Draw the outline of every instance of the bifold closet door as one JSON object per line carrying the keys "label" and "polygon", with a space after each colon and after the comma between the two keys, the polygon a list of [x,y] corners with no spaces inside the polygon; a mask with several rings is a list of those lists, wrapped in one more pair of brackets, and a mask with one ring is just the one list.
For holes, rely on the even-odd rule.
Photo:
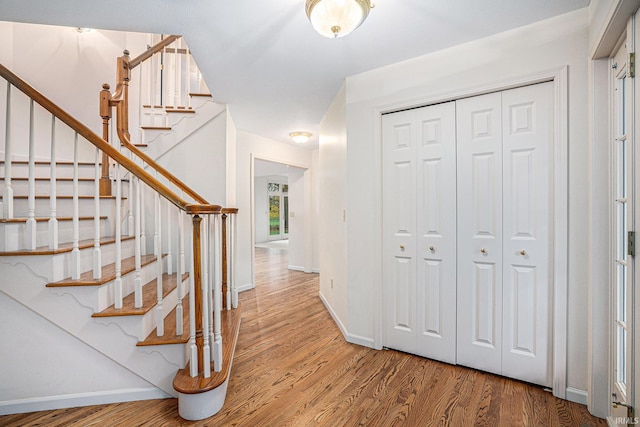
{"label": "bifold closet door", "polygon": [[502,136],[501,93],[493,93],[457,101],[457,159],[458,247],[457,278],[458,288],[457,309],[458,313],[457,336],[457,363],[463,365],[494,373],[501,374],[502,329]]}
{"label": "bifold closet door", "polygon": [[385,346],[455,364],[456,352],[456,276],[455,246],[456,242],[455,155],[455,102],[441,104],[383,116],[383,226]]}
{"label": "bifold closet door", "polygon": [[551,223],[551,151],[553,136],[553,83],[544,83],[457,101],[458,145],[458,307],[457,360],[459,364],[546,386],[551,383],[551,297],[549,264]]}
{"label": "bifold closet door", "polygon": [[550,268],[552,218],[551,151],[553,136],[553,83],[543,83],[502,92],[503,140],[503,207],[503,324],[502,375],[546,386],[552,386],[551,370],[552,304]]}

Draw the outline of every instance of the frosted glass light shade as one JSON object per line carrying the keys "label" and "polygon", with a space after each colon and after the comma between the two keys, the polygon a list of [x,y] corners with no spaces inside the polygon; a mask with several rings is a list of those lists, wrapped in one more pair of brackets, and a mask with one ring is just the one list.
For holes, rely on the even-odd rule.
{"label": "frosted glass light shade", "polygon": [[320,34],[329,38],[334,38],[343,37],[355,30],[366,18],[371,8],[370,0],[306,0],[306,12],[315,30]]}
{"label": "frosted glass light shade", "polygon": [[311,133],[302,131],[295,131],[297,132],[292,132],[289,134],[292,139],[297,143],[302,144],[300,143],[305,143],[309,140],[312,135]]}

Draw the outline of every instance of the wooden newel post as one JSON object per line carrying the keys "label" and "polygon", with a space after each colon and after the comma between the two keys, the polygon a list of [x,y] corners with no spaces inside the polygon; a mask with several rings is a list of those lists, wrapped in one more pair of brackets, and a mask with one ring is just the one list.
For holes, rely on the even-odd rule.
{"label": "wooden newel post", "polygon": [[229,309],[226,299],[228,283],[227,254],[227,219],[228,215],[224,213],[221,215],[222,221],[221,239],[222,243],[222,297],[222,309]]}
{"label": "wooden newel post", "polygon": [[[106,83],[102,85],[102,89],[100,93],[100,115],[102,118],[102,136],[105,141],[109,142],[109,123],[112,116],[111,109],[111,96],[109,84]],[[111,181],[109,175],[109,158],[103,151],[102,160],[102,171],[99,186],[100,196],[111,196]]]}
{"label": "wooden newel post", "polygon": [[198,357],[198,372],[202,373],[204,369],[204,349],[203,326],[203,306],[202,275],[201,232],[200,226],[201,220],[199,215],[193,215],[193,259],[194,271],[191,273],[194,275],[195,311],[196,344]]}

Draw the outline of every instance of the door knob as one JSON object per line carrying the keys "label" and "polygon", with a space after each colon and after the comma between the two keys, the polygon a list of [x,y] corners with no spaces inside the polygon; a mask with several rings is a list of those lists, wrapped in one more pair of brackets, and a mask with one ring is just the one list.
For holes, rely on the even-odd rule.
{"label": "door knob", "polygon": [[485,248],[481,248],[480,252],[484,254],[486,254],[486,252],[487,252]]}
{"label": "door knob", "polygon": [[404,251],[405,250],[405,246],[404,245],[400,245],[400,250]]}
{"label": "door knob", "polygon": [[525,250],[521,250],[523,251],[520,251],[520,253],[523,257],[524,256],[527,254]]}
{"label": "door knob", "polygon": [[435,250],[434,246],[429,246],[429,250],[432,252],[436,251]]}

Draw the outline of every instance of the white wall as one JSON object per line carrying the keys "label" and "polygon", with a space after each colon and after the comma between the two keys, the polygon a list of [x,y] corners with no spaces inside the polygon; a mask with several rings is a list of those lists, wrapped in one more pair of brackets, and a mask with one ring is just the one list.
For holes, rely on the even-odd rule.
{"label": "white wall", "polygon": [[320,239],[319,243],[320,281],[320,294],[345,335],[347,324],[347,297],[348,293],[347,270],[347,225],[343,216],[347,206],[347,149],[346,126],[347,122],[346,109],[346,89],[344,84],[337,94],[332,104],[326,113],[320,125],[319,169],[318,174],[321,212],[319,222],[319,231]]}
{"label": "white wall", "polygon": [[319,247],[320,243],[320,180],[319,153],[319,149],[314,149],[311,154],[312,193],[312,215],[311,219],[312,223],[316,225],[312,227],[312,248],[313,252],[312,257],[312,266],[313,272],[320,273],[320,251]]}
{"label": "white wall", "polygon": [[349,333],[372,342],[380,332],[375,328],[378,309],[374,298],[381,274],[380,260],[381,202],[379,130],[376,126],[375,111],[387,107],[414,106],[460,96],[524,76],[568,66],[569,74],[569,236],[568,387],[586,391],[587,301],[588,264],[583,252],[588,243],[586,231],[588,225],[586,214],[588,197],[587,152],[587,51],[588,45],[587,10],[584,9],[521,28],[347,78],[347,145],[348,281],[347,329]]}
{"label": "white wall", "polygon": [[288,267],[292,269],[303,271],[305,270],[305,245],[306,241],[305,230],[305,222],[310,221],[312,217],[312,212],[305,211],[305,184],[304,180],[305,170],[298,168],[289,168],[288,176],[289,194],[289,262]]}
{"label": "white wall", "polygon": [[[6,295],[0,291],[0,324],[4,325],[0,330],[0,338],[4,344],[0,348],[0,410],[0,414],[27,411],[49,407],[53,408],[65,406],[65,401],[74,406],[91,403],[114,402],[128,393],[139,394],[143,391],[157,398],[166,396],[162,391],[113,361]],[[34,402],[35,406],[29,406],[29,402]]]}
{"label": "white wall", "polygon": [[253,244],[251,232],[253,219],[252,206],[253,189],[252,176],[252,166],[253,158],[257,158],[295,166],[307,169],[311,168],[311,153],[309,149],[279,142],[240,130],[237,133],[236,168],[236,189],[237,201],[236,206],[239,210],[237,226],[238,230],[237,237],[237,286],[244,288],[254,287],[253,268]]}
{"label": "white wall", "polygon": [[0,22],[0,32],[3,36],[3,47],[0,60],[15,73],[94,131],[101,136],[101,119],[99,115],[99,94],[103,83],[109,83],[114,91],[116,57],[121,56],[124,49],[129,49],[133,57],[146,50],[148,34],[97,30],[81,33],[72,28],[18,23]]}

